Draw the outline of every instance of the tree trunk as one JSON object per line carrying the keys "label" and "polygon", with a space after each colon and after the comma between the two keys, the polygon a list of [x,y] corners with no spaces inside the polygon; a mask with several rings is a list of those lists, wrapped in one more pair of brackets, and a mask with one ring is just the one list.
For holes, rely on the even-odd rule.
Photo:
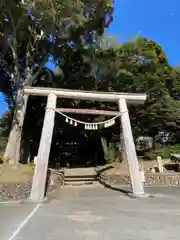
{"label": "tree trunk", "polygon": [[22,90],[21,88],[18,92],[16,103],[16,105],[13,118],[11,131],[10,132],[8,141],[4,154],[4,158],[8,159],[10,164],[18,164],[20,160],[20,153],[21,141],[23,125],[26,109],[28,99],[28,95],[24,95]]}
{"label": "tree trunk", "polygon": [[152,138],[153,140],[152,147],[154,151],[156,148],[156,136],[154,134]]}
{"label": "tree trunk", "polygon": [[23,143],[21,145],[22,150],[20,158],[21,163],[28,164],[30,163],[31,155],[30,146],[31,144],[29,138],[25,137],[22,141]]}

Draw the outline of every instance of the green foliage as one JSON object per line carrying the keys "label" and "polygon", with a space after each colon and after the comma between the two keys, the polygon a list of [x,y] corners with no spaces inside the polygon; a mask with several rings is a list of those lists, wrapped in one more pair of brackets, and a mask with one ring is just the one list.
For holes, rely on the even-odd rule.
{"label": "green foliage", "polygon": [[143,160],[147,160],[147,161],[151,160],[155,160],[156,158],[156,156],[153,151],[147,151],[149,152],[145,152],[142,158]]}
{"label": "green foliage", "polygon": [[155,150],[154,153],[156,156],[161,156],[163,158],[169,158],[170,156],[171,151],[170,147],[171,146],[167,147]]}
{"label": "green foliage", "polygon": [[174,132],[179,129],[180,123],[179,101],[174,98],[171,87],[176,84],[177,86],[177,80],[173,74],[174,71],[172,67],[168,65],[168,61],[165,54],[160,46],[153,41],[139,37],[133,41],[128,42],[121,46],[121,47],[117,53],[117,57],[120,70],[120,74],[116,78],[113,85],[113,89],[117,91],[134,92],[145,92],[148,94],[148,98],[143,106],[130,108],[130,114],[133,125],[133,130],[136,137],[142,134],[154,137],[160,131]]}
{"label": "green foliage", "polygon": [[[0,10],[0,47],[2,58],[1,64],[3,67],[0,72],[0,90],[5,94],[12,111],[15,104],[17,91],[21,84],[88,90],[142,93],[147,92],[148,98],[143,106],[129,107],[129,110],[135,138],[141,135],[155,137],[159,131],[163,131],[173,133],[180,129],[179,95],[180,83],[180,72],[178,68],[174,68],[169,65],[166,55],[161,46],[152,40],[143,37],[139,37],[133,40],[120,45],[114,39],[104,35],[104,30],[109,24],[112,19],[113,5],[113,0],[92,1],[76,0],[64,0],[60,1],[56,0],[42,0],[34,1],[24,0],[24,4],[13,0],[1,1]],[[46,103],[45,99],[31,97],[29,101],[24,128],[24,134],[30,138],[34,139],[35,145],[38,143],[44,115],[44,110]],[[117,104],[68,100],[60,100],[56,104],[62,107],[89,108],[117,110]],[[56,70],[52,72],[44,68],[44,66],[49,55],[53,55],[56,65]],[[108,161],[114,159],[113,146],[104,142],[105,157]],[[62,119],[57,121],[59,127],[55,129],[56,140],[60,139],[60,134],[68,127],[64,124]],[[96,117],[82,116],[78,116],[78,118],[87,121],[94,121]],[[9,130],[12,114],[9,118],[3,120]],[[119,127],[117,123],[117,127],[112,128],[112,134],[119,133]],[[34,18],[30,17],[28,10],[29,8]],[[161,154],[168,155],[168,151],[165,151]],[[147,154],[155,156],[155,152]],[[49,39],[50,34],[54,39]],[[11,34],[11,38],[7,37]]]}
{"label": "green foliage", "polygon": [[114,161],[116,157],[116,153],[113,145],[111,142],[108,144],[106,139],[102,138],[101,139],[101,143],[103,148],[105,160],[106,160],[106,163],[110,163]]}
{"label": "green foliage", "polygon": [[33,170],[35,169],[35,164],[32,162],[29,163],[24,165],[26,166]]}
{"label": "green foliage", "polygon": [[5,158],[2,156],[0,156],[0,164],[7,164],[9,161],[9,159]]}
{"label": "green foliage", "polygon": [[4,131],[1,131],[0,129],[0,155],[3,154],[3,153],[5,149],[5,147],[7,143],[7,137],[3,137]]}
{"label": "green foliage", "polygon": [[[0,90],[6,95],[9,105],[14,107],[16,100],[17,90],[23,85],[36,85],[39,77],[43,78],[42,71],[50,55],[53,55],[55,61],[61,60],[61,66],[66,53],[69,58],[77,48],[81,48],[83,51],[83,45],[93,41],[93,36],[97,34],[101,36],[104,32],[105,27],[107,27],[112,19],[113,5],[111,0],[95,1],[88,2],[79,0],[51,0],[53,1],[45,0],[32,1],[26,0],[22,1],[10,0],[2,0],[0,4],[0,38],[1,66],[0,77],[4,80],[0,82]],[[52,75],[49,73],[44,76],[49,79],[47,80],[52,82]]]}
{"label": "green foliage", "polygon": [[[160,46],[144,38],[140,38],[126,44],[122,45],[117,48],[107,46],[102,48],[98,41],[88,42],[75,45],[73,49],[65,44],[61,52],[58,52],[58,57],[62,56],[55,72],[56,76],[52,75],[53,82],[51,86],[55,87],[77,89],[126,92],[148,92],[148,98],[143,106],[134,106],[129,108],[133,131],[135,138],[143,134],[147,136],[155,137],[159,131],[176,132],[180,125],[179,103],[171,93],[167,84],[167,79],[170,79],[172,83],[175,81],[172,77],[172,68],[167,65],[167,59],[165,59],[165,55]],[[34,98],[29,104],[27,115],[28,122],[25,126],[33,125],[34,132],[27,127],[25,131],[30,130],[28,134],[38,142],[39,137],[41,130],[44,113],[44,109],[46,101]],[[68,100],[58,100],[58,105],[62,107],[87,108],[110,109],[117,110],[117,104],[91,102]],[[56,135],[56,140],[61,139],[60,135],[68,126],[63,123],[63,119],[57,120]],[[109,149],[105,146],[105,155],[106,161],[114,159],[113,147],[109,145]],[[94,121],[95,117],[83,116],[82,115],[77,118],[87,121]],[[156,153],[150,152],[145,154],[147,158],[156,159]],[[112,134],[117,132],[119,135],[119,124],[112,129]],[[44,82],[40,80],[36,84],[44,87]]]}
{"label": "green foliage", "polygon": [[169,145],[166,147],[154,150],[147,152],[144,153],[144,157],[143,158],[147,160],[155,160],[157,156],[161,156],[162,158],[167,159],[171,158],[171,154],[175,154],[178,153],[179,155],[180,151],[180,145],[176,144],[178,145]]}
{"label": "green foliage", "polygon": [[4,160],[3,162],[3,158],[4,157],[0,156],[0,164],[3,164]]}

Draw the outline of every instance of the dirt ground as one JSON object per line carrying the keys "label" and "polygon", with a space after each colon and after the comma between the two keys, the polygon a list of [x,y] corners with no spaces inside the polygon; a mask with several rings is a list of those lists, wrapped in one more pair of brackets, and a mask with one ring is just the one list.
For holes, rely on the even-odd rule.
{"label": "dirt ground", "polygon": [[[14,166],[9,164],[3,164],[1,165],[0,166],[0,183],[2,183],[7,182],[5,183],[12,182],[26,182],[32,178],[33,174],[33,167],[29,165],[23,165],[19,164],[18,166]],[[111,175],[112,174],[117,175],[128,174],[129,172],[127,162],[125,163],[117,163],[111,164],[109,165],[113,167],[109,169],[106,172]],[[146,171],[158,165],[156,161],[144,161],[140,163],[141,167]]]}
{"label": "dirt ground", "polygon": [[23,165],[19,164],[18,166],[14,166],[9,164],[1,164],[0,167],[0,183],[18,182],[18,183],[22,182],[26,182],[32,178],[33,172],[33,167],[28,165]]}
{"label": "dirt ground", "polygon": [[[112,169],[111,167],[108,171],[107,169],[107,173],[111,175],[112,174],[116,175],[129,174],[129,172],[127,162],[123,163],[118,163],[112,164],[110,165],[114,167]],[[153,161],[144,161],[140,162],[140,163],[141,169],[142,167],[145,171],[149,170],[149,169],[154,167],[157,166],[157,161],[155,160]]]}

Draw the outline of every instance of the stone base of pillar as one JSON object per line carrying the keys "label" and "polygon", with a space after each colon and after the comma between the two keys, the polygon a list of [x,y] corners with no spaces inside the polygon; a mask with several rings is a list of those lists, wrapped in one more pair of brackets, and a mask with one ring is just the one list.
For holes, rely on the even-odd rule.
{"label": "stone base of pillar", "polygon": [[132,198],[137,199],[151,198],[154,198],[155,196],[151,194],[146,193],[142,194],[139,194],[129,193],[127,195]]}
{"label": "stone base of pillar", "polygon": [[47,197],[42,198],[44,199],[38,200],[33,200],[29,198],[20,202],[23,204],[23,203],[28,204],[40,204],[49,203],[51,200]]}

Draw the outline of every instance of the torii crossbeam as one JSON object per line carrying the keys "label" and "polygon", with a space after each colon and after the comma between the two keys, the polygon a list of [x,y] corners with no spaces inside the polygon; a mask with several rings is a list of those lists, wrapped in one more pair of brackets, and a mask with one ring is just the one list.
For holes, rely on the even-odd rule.
{"label": "torii crossbeam", "polygon": [[147,94],[141,94],[110,92],[101,92],[85,91],[65,89],[48,88],[38,87],[24,87],[24,94],[30,95],[41,96],[46,96],[48,97],[46,110],[41,137],[37,158],[32,187],[30,197],[31,200],[38,201],[43,200],[45,192],[47,174],[49,157],[51,144],[54,125],[55,112],[56,104],[57,97],[62,98],[98,101],[117,102],[119,108],[119,112],[123,113],[120,117],[124,142],[125,154],[127,158],[133,194],[138,196],[140,195],[144,195],[144,188],[141,179],[139,165],[132,133],[130,121],[127,104],[143,104],[147,97]]}

